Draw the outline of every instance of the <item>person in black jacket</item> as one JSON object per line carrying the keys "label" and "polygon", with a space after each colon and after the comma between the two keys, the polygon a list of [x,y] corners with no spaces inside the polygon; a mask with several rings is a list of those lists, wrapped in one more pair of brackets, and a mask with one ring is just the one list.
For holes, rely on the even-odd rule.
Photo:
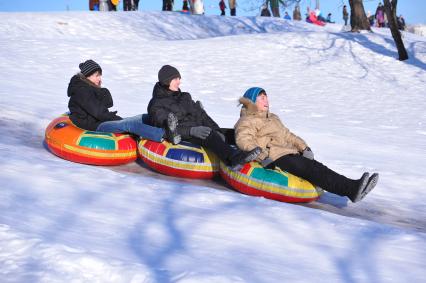
{"label": "person in black jacket", "polygon": [[248,152],[244,152],[226,143],[225,138],[218,125],[206,112],[202,107],[200,101],[194,102],[190,94],[179,89],[181,76],[177,69],[169,65],[165,65],[159,70],[158,77],[158,81],[154,87],[153,92],[153,96],[148,105],[148,114],[151,125],[156,126],[162,126],[170,120],[170,116],[174,116],[178,122],[176,130],[183,140],[202,146],[216,154],[224,163],[235,169],[240,166],[255,159],[260,152],[260,148],[256,148]]}
{"label": "person in black jacket", "polygon": [[70,81],[67,92],[69,99],[68,107],[70,112],[69,116],[71,120],[76,126],[86,130],[104,132],[115,132],[117,133],[126,132],[140,136],[140,137],[156,141],[161,141],[165,138],[174,143],[180,143],[180,137],[176,132],[177,121],[173,120],[169,122],[169,127],[165,129],[154,127],[144,123],[142,115],[126,118],[124,119],[117,115],[117,111],[110,112],[108,108],[113,107],[113,102],[111,94],[108,89],[101,87],[102,68],[94,60],[87,60],[79,65],[81,72],[73,76]]}

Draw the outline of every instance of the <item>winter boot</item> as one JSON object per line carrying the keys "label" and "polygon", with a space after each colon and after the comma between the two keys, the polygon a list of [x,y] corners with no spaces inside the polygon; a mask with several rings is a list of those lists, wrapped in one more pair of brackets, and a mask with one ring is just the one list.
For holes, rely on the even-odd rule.
{"label": "winter boot", "polygon": [[358,186],[355,190],[351,192],[347,195],[350,200],[355,203],[361,199],[361,195],[363,190],[367,185],[369,178],[369,173],[367,172],[365,172],[359,180],[358,182]]}
{"label": "winter boot", "polygon": [[361,200],[371,191],[372,191],[377,184],[378,183],[379,175],[378,173],[375,173],[371,176],[370,177],[366,186],[362,192],[360,201]]}
{"label": "winter boot", "polygon": [[379,174],[375,173],[370,177],[369,178],[369,173],[365,172],[359,181],[359,185],[356,191],[352,192],[352,194],[347,196],[351,199],[352,202],[357,202],[361,200],[374,188],[378,181],[378,175]]}
{"label": "winter boot", "polygon": [[248,152],[241,151],[239,150],[231,156],[230,161],[231,165],[231,169],[235,171],[240,170],[244,164],[248,163],[256,159],[259,154],[261,153],[261,147],[257,147],[252,150]]}
{"label": "winter boot", "polygon": [[165,129],[165,139],[174,144],[179,144],[181,140],[181,136],[177,133],[177,130],[178,120],[174,113],[169,112],[171,113],[168,114],[167,125]]}

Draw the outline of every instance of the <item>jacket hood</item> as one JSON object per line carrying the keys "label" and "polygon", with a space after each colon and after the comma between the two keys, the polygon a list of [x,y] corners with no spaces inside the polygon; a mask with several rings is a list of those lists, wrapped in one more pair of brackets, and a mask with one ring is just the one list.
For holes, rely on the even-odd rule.
{"label": "jacket hood", "polygon": [[90,86],[99,89],[102,87],[98,86],[89,80],[81,73],[78,73],[72,77],[69,84],[67,93],[68,97],[70,97],[75,93],[74,90],[75,89],[81,87],[85,87]]}
{"label": "jacket hood", "polygon": [[266,112],[258,110],[256,104],[253,103],[250,99],[243,97],[242,96],[239,100],[239,102],[242,106],[243,105],[241,109],[240,116],[241,117],[248,115],[255,115],[268,117],[269,113],[269,111]]}

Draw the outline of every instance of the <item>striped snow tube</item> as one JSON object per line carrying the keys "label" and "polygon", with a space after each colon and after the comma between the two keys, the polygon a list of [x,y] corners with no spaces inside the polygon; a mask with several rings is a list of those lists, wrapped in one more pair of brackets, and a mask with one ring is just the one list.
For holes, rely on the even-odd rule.
{"label": "striped snow tube", "polygon": [[240,171],[234,171],[222,163],[220,165],[220,173],[222,177],[232,188],[245,194],[256,196],[261,196],[270,199],[286,202],[296,203],[297,202],[310,202],[318,199],[322,192],[322,190],[317,188],[307,181],[302,179],[287,172],[282,171],[278,169],[273,170],[265,169],[257,162],[252,162],[246,164]]}
{"label": "striped snow tube", "polygon": [[201,179],[211,179],[219,170],[219,159],[213,154],[206,151],[200,146],[184,141],[177,145],[174,145],[166,141],[161,142],[161,143],[143,139],[138,143],[139,154],[142,160],[152,169],[166,175],[186,178]]}
{"label": "striped snow tube", "polygon": [[89,131],[79,128],[72,123],[68,116],[64,115],[53,120],[46,129],[45,136],[45,142],[52,153],[64,159],[75,162],[94,165],[116,165],[125,164],[136,160],[137,156],[137,146],[136,142],[131,136],[126,134],[108,133]]}

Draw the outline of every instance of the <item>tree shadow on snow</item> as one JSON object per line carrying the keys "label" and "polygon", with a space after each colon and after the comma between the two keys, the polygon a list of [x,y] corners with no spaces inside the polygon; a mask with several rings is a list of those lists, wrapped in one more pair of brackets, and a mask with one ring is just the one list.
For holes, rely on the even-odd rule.
{"label": "tree shadow on snow", "polygon": [[[366,34],[358,33],[359,34],[348,32],[342,32],[338,33],[329,33],[335,36],[348,40],[350,42],[355,42],[372,51],[382,55],[390,57],[398,61],[398,53],[399,52],[387,49],[385,46],[376,43],[370,40]],[[423,62],[416,58],[414,50],[415,42],[408,45],[404,42],[406,48],[409,56],[409,59],[402,62],[416,67],[426,71],[426,63]],[[396,49],[395,42],[391,39],[385,36],[383,36],[384,41]]]}

